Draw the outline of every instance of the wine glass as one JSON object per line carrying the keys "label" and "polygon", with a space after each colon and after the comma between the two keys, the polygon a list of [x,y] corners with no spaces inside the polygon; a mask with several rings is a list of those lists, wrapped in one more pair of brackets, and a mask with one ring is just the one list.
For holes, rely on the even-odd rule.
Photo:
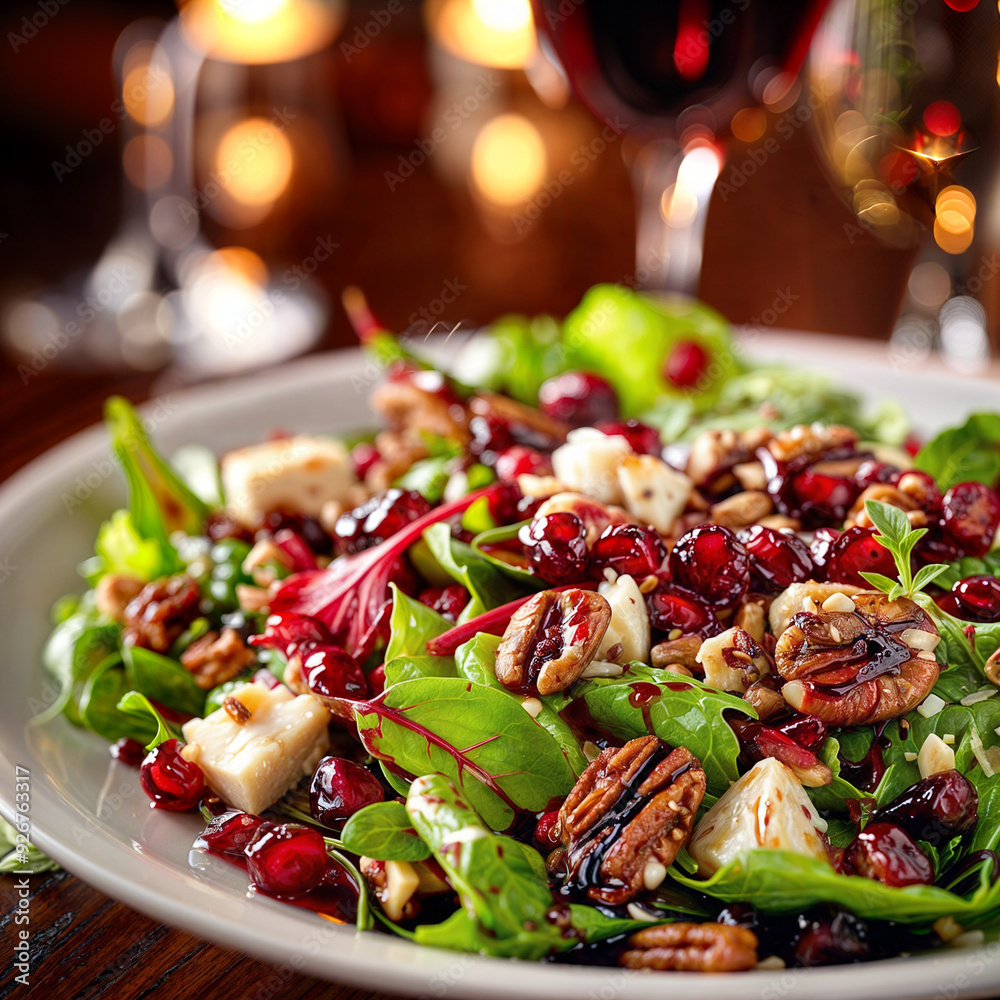
{"label": "wine glass", "polygon": [[996,157],[997,71],[995,6],[971,0],[924,3],[913,0],[837,0],[828,9],[815,34],[805,74],[814,110],[811,121],[819,152],[834,185],[856,217],[843,228],[850,242],[867,232],[889,245],[912,250],[915,263],[905,292],[900,289],[903,311],[893,336],[893,357],[902,364],[921,360],[937,345],[959,367],[981,362],[986,356],[985,312],[972,296],[982,292],[982,233],[977,233],[976,218],[990,218],[984,200],[989,197]]}
{"label": "wine glass", "polygon": [[637,272],[651,271],[653,287],[694,296],[698,285],[704,229],[709,199],[723,161],[722,144],[736,115],[757,104],[767,89],[773,95],[790,87],[805,56],[811,36],[827,0],[585,0],[531,0],[542,44],[561,64],[580,99],[607,124],[634,143],[633,174],[637,203]]}

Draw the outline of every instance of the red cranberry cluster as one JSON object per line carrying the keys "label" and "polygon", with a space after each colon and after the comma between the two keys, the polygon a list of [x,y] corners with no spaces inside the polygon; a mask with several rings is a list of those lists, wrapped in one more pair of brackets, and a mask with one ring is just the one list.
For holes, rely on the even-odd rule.
{"label": "red cranberry cluster", "polygon": [[320,696],[351,699],[364,698],[367,692],[367,682],[359,662],[338,645],[326,625],[317,619],[291,613],[278,613],[268,616],[263,633],[250,637],[249,644],[276,648],[289,660],[296,656],[300,661],[302,674],[309,691]]}

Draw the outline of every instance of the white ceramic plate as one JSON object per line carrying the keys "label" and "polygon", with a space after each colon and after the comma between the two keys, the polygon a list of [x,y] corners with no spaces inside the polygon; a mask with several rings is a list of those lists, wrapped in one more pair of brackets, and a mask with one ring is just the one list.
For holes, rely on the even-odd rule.
{"label": "white ceramic plate", "polygon": [[[307,912],[247,894],[243,872],[188,848],[202,825],[197,817],[152,811],[133,770],[111,762],[104,741],[59,719],[31,728],[28,720],[53,699],[37,660],[49,627],[48,610],[58,595],[81,589],[73,567],[91,553],[98,522],[125,499],[102,429],[93,428],[65,442],[12,478],[0,491],[0,634],[3,638],[0,710],[0,812],[13,819],[15,765],[30,771],[32,840],[62,865],[107,894],[159,920],[262,959],[330,979],[400,994],[497,998],[572,997],[584,1000],[650,1000],[718,997],[722,980],[693,974],[652,975],[496,960],[416,947],[398,939],[335,926]],[[256,440],[277,425],[303,432],[350,431],[373,423],[365,397],[377,373],[355,352],[301,360],[269,374],[167,396],[145,408],[155,438],[167,452],[195,440],[220,451]],[[1000,943],[976,950],[943,951],[931,956],[840,968],[751,973],[725,983],[743,997],[880,998],[983,996],[1000,993]],[[1000,408],[997,383],[893,368],[880,348],[860,347],[832,339],[771,334],[752,339],[755,356],[785,359],[841,375],[852,387],[869,394],[895,395],[904,401],[916,426],[928,429],[960,419],[976,408]]]}

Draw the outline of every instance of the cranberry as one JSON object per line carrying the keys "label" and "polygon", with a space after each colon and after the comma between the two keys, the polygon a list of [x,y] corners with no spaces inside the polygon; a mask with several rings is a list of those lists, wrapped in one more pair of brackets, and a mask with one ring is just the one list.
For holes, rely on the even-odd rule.
{"label": "cranberry", "polygon": [[110,756],[128,766],[137,768],[141,765],[146,753],[144,746],[134,739],[123,737],[109,747]]}
{"label": "cranberry", "polygon": [[586,531],[583,521],[575,515],[567,512],[558,512],[537,517],[529,524],[521,528],[518,537],[524,547],[531,571],[548,583],[559,584],[576,581],[584,575],[589,563],[589,555],[586,542]]}
{"label": "cranberry", "polygon": [[498,479],[507,481],[514,480],[520,475],[524,474],[544,476],[551,475],[552,467],[550,459],[535,449],[520,444],[510,446],[498,455],[495,462],[495,471]]}
{"label": "cranberry", "polygon": [[884,484],[892,482],[898,479],[899,471],[898,467],[872,459],[863,462],[856,471],[853,478],[856,485],[861,491],[874,484]]}
{"label": "cranberry", "polygon": [[933,883],[935,875],[932,863],[905,830],[896,824],[885,822],[870,822],[845,850],[842,865],[845,873],[863,876],[893,887]]}
{"label": "cranberry", "polygon": [[366,442],[361,442],[352,449],[351,456],[354,467],[355,474],[359,480],[363,480],[372,467],[381,457],[379,452],[373,444]]}
{"label": "cranberry", "polygon": [[953,585],[951,593],[944,596],[952,598],[956,611],[939,600],[939,604],[955,616],[966,620],[980,622],[1000,622],[1000,578],[988,575],[976,575],[959,580]]}
{"label": "cranberry", "polygon": [[894,579],[897,573],[891,552],[874,539],[875,529],[855,526],[848,529],[831,546],[826,568],[827,579],[834,582],[847,583],[867,588],[867,582],[860,576],[860,572],[877,572]]}
{"label": "cranberry", "polygon": [[208,825],[196,842],[195,846],[203,847],[220,856],[244,857],[245,848],[252,842],[260,827],[266,823],[261,817],[238,810],[229,810],[212,818]]}
{"label": "cranberry", "polygon": [[872,949],[867,923],[848,911],[840,911],[830,916],[800,915],[797,921],[797,931],[793,939],[793,955],[795,963],[804,967],[812,967],[863,961],[871,957]]}
{"label": "cranberry", "polygon": [[870,823],[891,823],[903,828],[914,838],[939,846],[956,836],[973,830],[978,820],[978,796],[975,788],[967,778],[954,768],[934,774],[917,782],[905,790],[890,803],[873,811],[870,818]]}
{"label": "cranberry", "polygon": [[287,655],[302,643],[332,643],[333,637],[326,625],[317,619],[294,613],[285,612],[270,614],[266,620],[264,632],[249,638],[249,644],[273,647],[281,650]]}
{"label": "cranberry", "polygon": [[759,525],[755,525],[740,532],[738,536],[749,556],[751,573],[760,590],[768,591],[783,590],[791,584],[812,578],[814,568],[809,549],[797,536]]}
{"label": "cranberry", "polygon": [[516,443],[509,424],[494,415],[476,414],[470,418],[469,427],[472,439],[469,445],[469,453],[484,464],[492,467],[495,463],[498,455]]}
{"label": "cranberry", "polygon": [[377,546],[407,525],[430,511],[432,506],[419,492],[394,488],[376,495],[361,505],[341,515],[335,524],[334,533],[342,552],[353,553]]}
{"label": "cranberry", "polygon": [[339,646],[324,644],[304,644],[299,653],[302,659],[302,673],[310,692],[323,697],[357,699],[364,697],[367,692],[367,684],[361,667],[357,660]]}
{"label": "cranberry", "polygon": [[495,484],[488,495],[488,503],[490,515],[497,525],[505,525],[512,524],[525,519],[518,509],[518,505],[524,498],[516,482],[508,481],[502,481]]}
{"label": "cranberry", "polygon": [[705,376],[709,361],[708,354],[702,345],[694,341],[685,340],[676,344],[667,359],[663,369],[664,378],[677,388],[686,389],[698,387]]}
{"label": "cranberry", "polygon": [[790,738],[805,749],[816,750],[826,739],[828,732],[826,724],[820,719],[814,716],[796,714],[789,718],[772,723],[773,727]]}
{"label": "cranberry", "polygon": [[161,743],[146,755],[140,768],[140,783],[155,807],[173,811],[185,811],[193,809],[197,806],[205,790],[204,775],[198,766],[184,758],[180,752],[181,743],[174,738]]}
{"label": "cranberry", "polygon": [[534,841],[540,845],[543,851],[548,851],[560,844],[561,840],[558,834],[559,814],[558,809],[542,815],[537,822],[534,833]]}
{"label": "cranberry", "polygon": [[608,381],[592,373],[570,371],[553,377],[543,382],[539,390],[539,408],[550,417],[575,427],[592,426],[601,421],[617,419],[620,408],[617,393]]}
{"label": "cranberry", "polygon": [[368,689],[371,696],[375,696],[379,695],[385,690],[386,680],[385,664],[380,664],[369,672],[366,677]]}
{"label": "cranberry", "polygon": [[294,823],[262,825],[252,842],[245,849],[248,872],[253,883],[267,892],[283,895],[300,894],[316,887],[322,880],[327,867],[326,846],[322,835],[315,829]]}
{"label": "cranberry", "polygon": [[735,606],[745,594],[749,585],[749,561],[747,550],[730,529],[717,525],[692,528],[679,538],[670,554],[668,564],[671,577],[681,586],[696,593],[712,606],[726,608]]}
{"label": "cranberry", "polygon": [[945,534],[959,545],[966,555],[982,556],[990,549],[1000,523],[1000,499],[995,491],[981,483],[967,482],[951,487],[944,496],[942,504],[942,527]]}
{"label": "cranberry", "polygon": [[592,556],[595,566],[600,569],[610,568],[620,575],[627,574],[638,580],[659,572],[667,557],[666,547],[660,535],[654,530],[630,524],[614,524],[608,526],[593,545]]}
{"label": "cranberry", "polygon": [[457,584],[453,584],[446,587],[431,587],[424,590],[419,594],[418,600],[450,621],[455,622],[469,600],[470,595],[466,588]]}
{"label": "cranberry", "polygon": [[232,516],[224,511],[213,511],[207,515],[204,523],[203,532],[211,541],[216,542],[231,538],[239,539],[251,545],[254,540],[254,535],[245,526],[234,520]]}
{"label": "cranberry", "polygon": [[597,424],[596,429],[609,436],[619,436],[625,438],[632,450],[637,454],[649,454],[660,456],[663,446],[659,431],[652,427],[636,419],[632,418],[624,421],[605,421]]}
{"label": "cranberry", "polygon": [[812,517],[838,519],[844,518],[860,493],[858,485],[850,478],[817,471],[815,467],[810,467],[793,477],[790,484],[799,506],[803,512],[808,512]]}
{"label": "cranberry", "polygon": [[318,822],[329,825],[345,820],[364,807],[385,800],[382,786],[373,774],[363,767],[348,760],[329,755],[320,760],[314,773],[310,787],[310,812]]}
{"label": "cranberry", "polygon": [[828,527],[822,527],[815,531],[810,546],[810,553],[816,572],[816,579],[822,580],[826,578],[826,567],[829,560],[831,550],[836,540],[844,533],[840,530]]}
{"label": "cranberry", "polygon": [[698,596],[674,587],[666,588],[660,587],[647,595],[646,602],[652,628],[669,633],[679,628],[683,634],[699,633],[704,636],[715,634],[720,630],[719,624],[712,610]]}

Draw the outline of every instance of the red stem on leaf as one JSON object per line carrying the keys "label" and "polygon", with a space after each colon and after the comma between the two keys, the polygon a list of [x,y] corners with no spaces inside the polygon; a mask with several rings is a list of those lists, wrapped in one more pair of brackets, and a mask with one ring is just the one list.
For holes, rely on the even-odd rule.
{"label": "red stem on leaf", "polygon": [[[433,655],[453,655],[460,646],[471,639],[477,634],[484,633],[499,636],[503,634],[514,613],[535,595],[531,594],[507,603],[456,626],[439,635],[428,640],[425,645],[427,652]],[[548,589],[558,592],[574,589],[596,590],[598,585],[589,581],[577,584],[565,585]]]}

